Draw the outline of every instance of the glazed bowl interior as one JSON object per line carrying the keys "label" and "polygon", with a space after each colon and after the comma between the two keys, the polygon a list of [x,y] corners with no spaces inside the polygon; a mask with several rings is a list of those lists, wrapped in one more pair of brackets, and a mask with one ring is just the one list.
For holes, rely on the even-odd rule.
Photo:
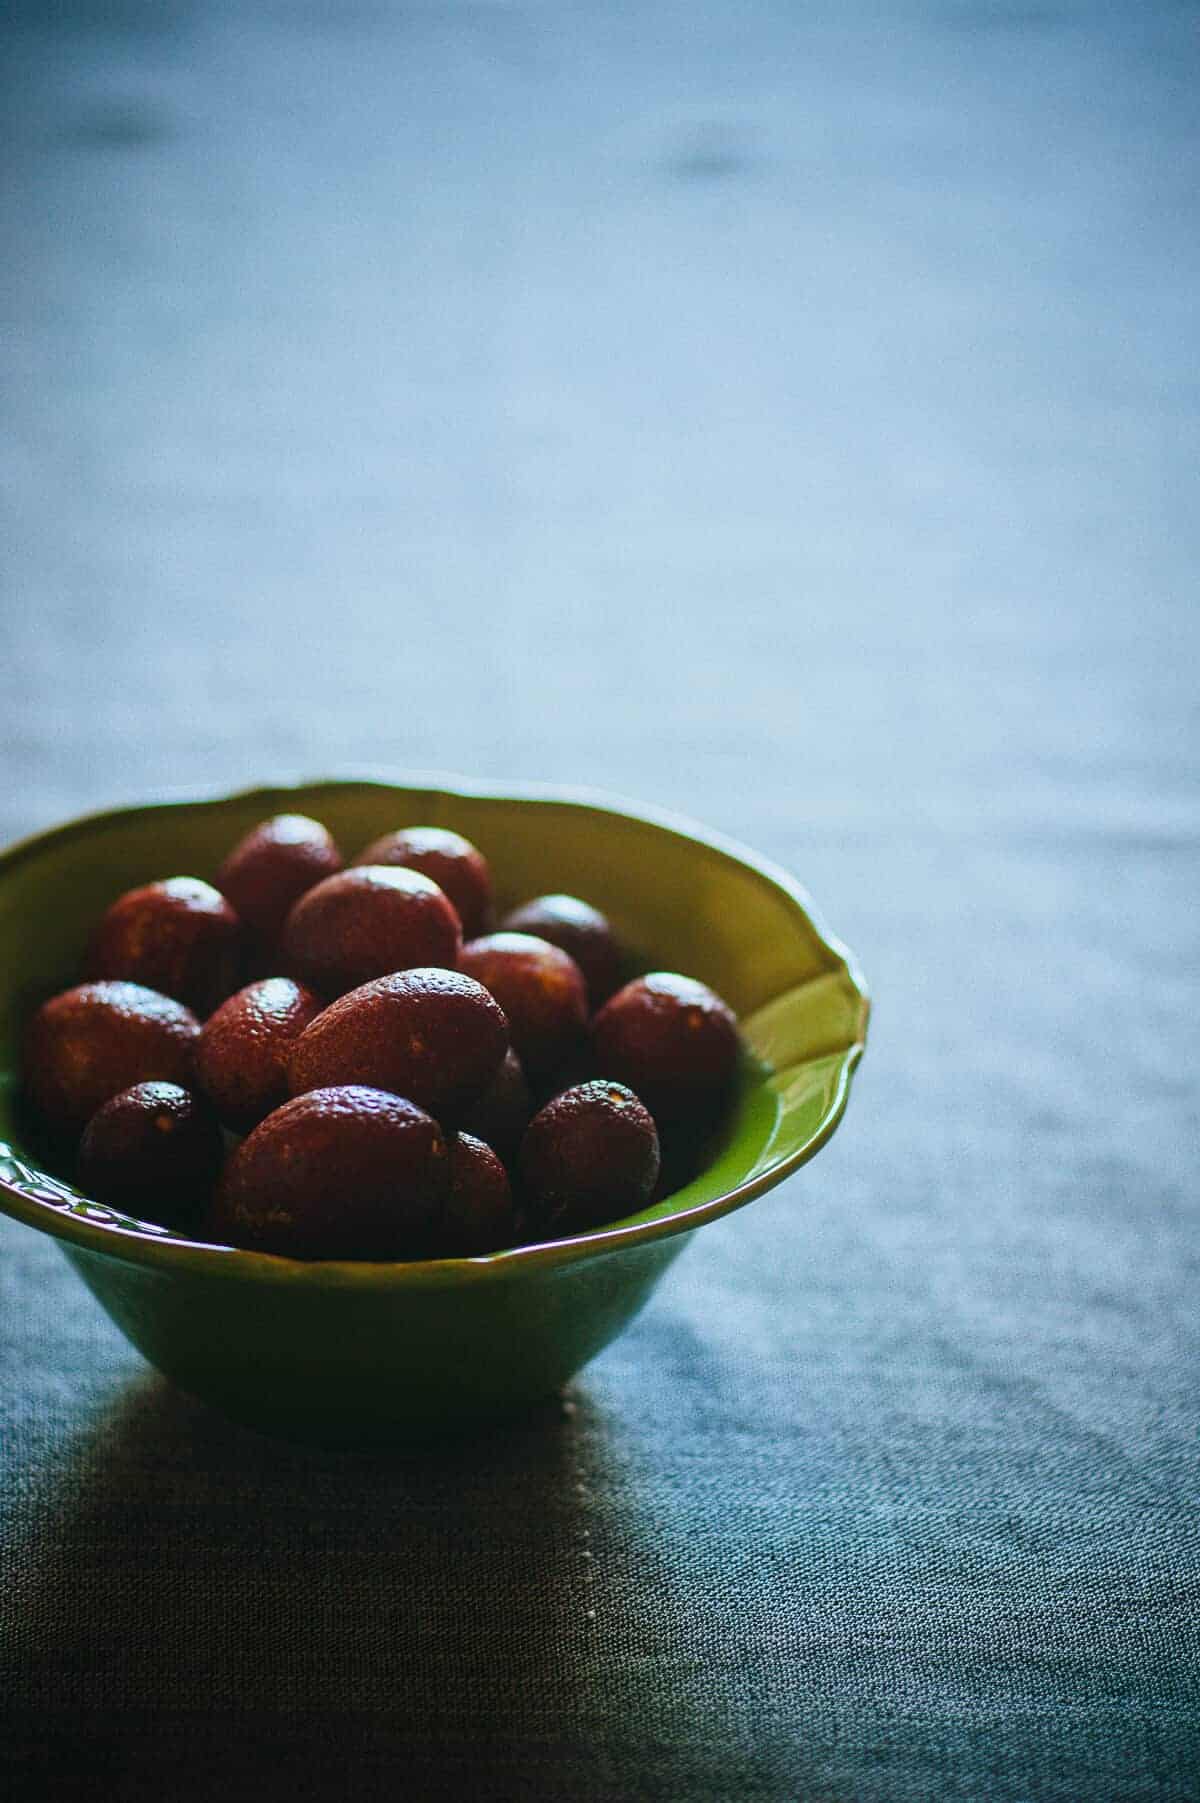
{"label": "glazed bowl interior", "polygon": [[[681,1189],[640,1213],[589,1234],[469,1260],[428,1261],[443,1267],[474,1267],[540,1255],[566,1257],[622,1239],[691,1228],[760,1192],[811,1156],[836,1125],[865,1038],[866,994],[848,953],[815,923],[810,903],[795,883],[753,856],[682,823],[629,811],[602,800],[537,791],[495,793],[465,786],[414,787],[363,780],[263,789],[216,800],[167,802],[89,817],[14,848],[0,860],[0,934],[10,954],[0,993],[0,1171],[13,1211],[55,1234],[154,1259],[193,1246],[185,1237],[86,1202],[58,1173],[44,1171],[19,1103],[19,1046],[24,1024],[41,998],[75,981],[88,930],[109,902],[124,888],[173,873],[212,877],[232,843],[264,816],[284,810],[308,812],[327,823],[349,854],[392,825],[414,822],[452,827],[480,845],[492,865],[500,910],[547,890],[578,893],[606,912],[632,955],[632,968],[675,968],[711,984],[738,1013],[746,1048],[735,1103],[706,1167]],[[293,1262],[221,1249],[214,1255],[269,1270]],[[370,1266],[399,1279],[429,1266]]]}

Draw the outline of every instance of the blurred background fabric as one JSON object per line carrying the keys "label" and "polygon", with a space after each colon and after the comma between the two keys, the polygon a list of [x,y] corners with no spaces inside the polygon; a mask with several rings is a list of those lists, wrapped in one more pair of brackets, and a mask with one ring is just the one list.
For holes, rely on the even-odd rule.
{"label": "blurred background fabric", "polygon": [[1198,10],[1194,4],[911,0],[885,5],[503,0],[8,0],[0,9],[0,838],[158,792],[380,768],[585,783],[695,816],[793,868],[860,957],[877,1000],[872,1042],[837,1139],[788,1185],[698,1237],[635,1326],[554,1403],[510,1435],[382,1459],[290,1449],[226,1425],[147,1372],[46,1240],[0,1220],[1,1779],[14,1799],[303,1796],[1053,1802],[1200,1796],[1197,1328],[1198,454]]}

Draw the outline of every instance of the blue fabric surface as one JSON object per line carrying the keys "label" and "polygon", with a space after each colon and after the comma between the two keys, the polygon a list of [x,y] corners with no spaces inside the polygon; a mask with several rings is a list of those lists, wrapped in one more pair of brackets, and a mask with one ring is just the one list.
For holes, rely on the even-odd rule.
{"label": "blue fabric surface", "polygon": [[0,1220],[1,1773],[16,1797],[380,1796],[1176,1803],[1200,1795],[1197,1461],[1197,531],[1195,7],[1062,4],[409,6],[70,0],[7,6],[0,38],[0,557],[3,567],[1,836],[164,788],[380,765],[592,783],[692,814],[793,867],[860,956],[877,999],[872,1042],[840,1135],[790,1184],[698,1237],[637,1324],[544,1413],[500,1438],[381,1460],[279,1447],[224,1424],[146,1372],[46,1240]]}

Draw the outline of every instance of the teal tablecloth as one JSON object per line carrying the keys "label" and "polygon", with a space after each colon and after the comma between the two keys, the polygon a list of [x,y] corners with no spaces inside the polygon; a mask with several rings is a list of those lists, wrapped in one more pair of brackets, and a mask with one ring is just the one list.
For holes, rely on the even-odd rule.
{"label": "teal tablecloth", "polygon": [[873,1042],[839,1138],[789,1186],[699,1237],[636,1326],[553,1407],[511,1437],[387,1461],[314,1454],[255,1440],[170,1391],[124,1346],[48,1241],[0,1222],[1,1779],[14,1799],[340,1797],[1180,1803],[1200,1794],[1197,1663],[1197,615],[1197,9],[1182,5],[423,5],[34,0],[4,9],[0,53],[1,835],[163,788],[377,764],[587,782],[689,812],[795,868],[860,955],[878,998]]}

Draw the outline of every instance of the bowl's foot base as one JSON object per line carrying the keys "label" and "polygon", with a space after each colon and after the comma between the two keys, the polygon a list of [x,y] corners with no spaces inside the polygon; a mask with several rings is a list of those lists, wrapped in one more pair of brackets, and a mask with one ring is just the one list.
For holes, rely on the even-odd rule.
{"label": "bowl's foot base", "polygon": [[188,1396],[240,1426],[270,1439],[334,1450],[400,1449],[441,1444],[508,1433],[516,1429],[555,1425],[563,1420],[564,1385],[535,1396],[485,1406],[465,1406],[459,1410],[443,1409],[434,1416],[359,1419],[341,1414],[325,1418],[295,1415],[268,1404],[203,1394],[185,1384],[176,1384]]}

